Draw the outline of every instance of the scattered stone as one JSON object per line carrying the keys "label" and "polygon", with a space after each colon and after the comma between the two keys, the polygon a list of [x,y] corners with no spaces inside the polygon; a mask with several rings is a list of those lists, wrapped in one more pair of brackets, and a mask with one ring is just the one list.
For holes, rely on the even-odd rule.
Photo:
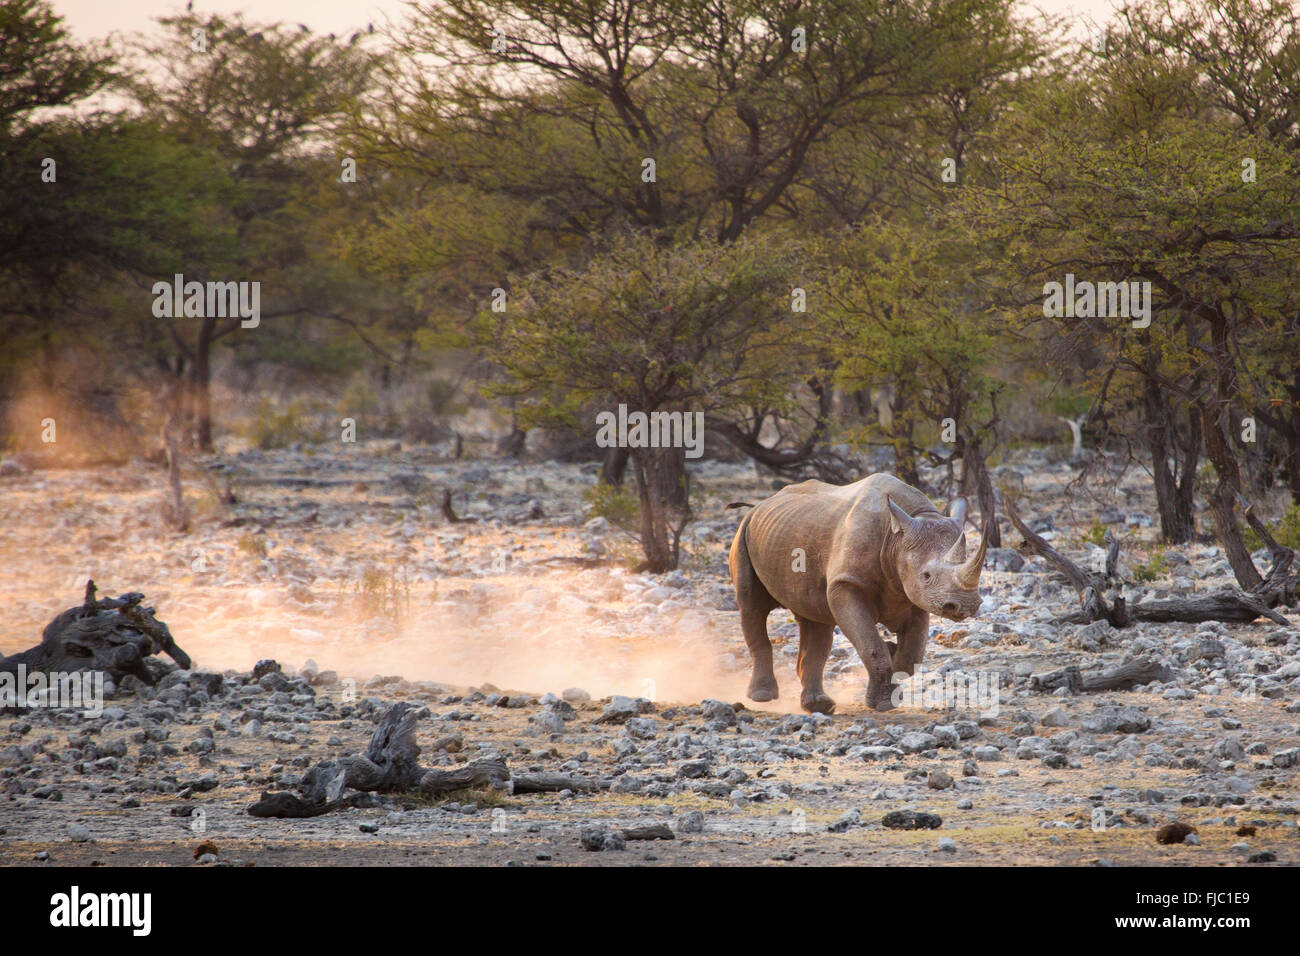
{"label": "scattered stone", "polygon": [[954,779],[948,772],[941,770],[930,771],[927,780],[927,786],[932,789],[937,790],[944,790],[953,787],[955,783]]}
{"label": "scattered stone", "polygon": [[621,832],[613,832],[602,826],[587,826],[580,831],[580,843],[583,849],[589,851],[615,851],[625,849],[625,839]]}
{"label": "scattered stone", "polygon": [[680,833],[700,833],[704,831],[705,827],[705,818],[703,813],[698,810],[693,810],[680,815],[677,819],[677,828]]}
{"label": "scattered stone", "polygon": [[859,825],[861,820],[861,813],[856,808],[848,811],[832,823],[827,828],[828,832],[837,833],[844,832],[851,827]]}

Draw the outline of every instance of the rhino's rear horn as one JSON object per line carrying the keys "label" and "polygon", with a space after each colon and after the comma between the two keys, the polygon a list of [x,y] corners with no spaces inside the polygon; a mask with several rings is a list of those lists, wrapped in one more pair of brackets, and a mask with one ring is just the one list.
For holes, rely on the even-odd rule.
{"label": "rhino's rear horn", "polygon": [[978,585],[988,545],[987,527],[981,531],[979,547],[973,555],[955,571],[954,576],[959,586],[966,590],[975,590]]}
{"label": "rhino's rear horn", "polygon": [[964,524],[968,509],[968,502],[966,498],[962,496],[958,496],[951,501],[949,507],[949,516],[955,520],[960,528],[964,527]]}
{"label": "rhino's rear horn", "polygon": [[964,529],[962,529],[951,547],[944,557],[944,561],[949,564],[958,565],[964,564],[967,558]]}
{"label": "rhino's rear horn", "polygon": [[913,530],[921,523],[895,503],[887,493],[885,497],[891,514],[891,530],[907,532]]}

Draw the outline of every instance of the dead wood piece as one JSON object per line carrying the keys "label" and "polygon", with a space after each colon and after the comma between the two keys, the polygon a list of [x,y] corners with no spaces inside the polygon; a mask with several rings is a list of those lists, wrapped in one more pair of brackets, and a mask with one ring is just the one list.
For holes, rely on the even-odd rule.
{"label": "dead wood piece", "polygon": [[1176,671],[1154,658],[1144,657],[1096,672],[1082,672],[1075,664],[1059,670],[1031,676],[1031,686],[1033,690],[1047,692],[1066,686],[1073,693],[1089,693],[1128,689],[1154,681],[1167,682],[1176,678]]}
{"label": "dead wood piece", "polygon": [[453,770],[432,770],[424,771],[415,789],[425,796],[434,796],[464,790],[487,788],[509,791],[510,773],[504,761],[497,759],[482,759]]}
{"label": "dead wood piece", "polygon": [[[1004,504],[1008,517],[1024,538],[1030,549],[1043,557],[1066,577],[1080,594],[1081,610],[1056,619],[1056,623],[1089,623],[1103,619],[1119,629],[1136,622],[1187,622],[1218,621],[1248,624],[1261,616],[1285,626],[1287,620],[1271,608],[1278,603],[1277,596],[1226,588],[1209,595],[1154,600],[1130,605],[1119,588],[1123,586],[1116,574],[1119,544],[1114,535],[1107,531],[1106,575],[1084,571],[1029,529],[1018,513],[1013,499],[1008,497]],[[1283,556],[1275,561],[1275,568],[1288,560]],[[1117,592],[1108,600],[1106,594],[1113,587]]]}
{"label": "dead wood piece", "polygon": [[1054,567],[1064,575],[1081,594],[1091,588],[1099,593],[1105,590],[1106,582],[1101,576],[1083,571],[1076,565],[1053,548],[1042,537],[1031,531],[1019,515],[1013,497],[1008,496],[1004,503],[1004,507],[1010,520],[1033,551],[1043,557]]}
{"label": "dead wood piece", "polygon": [[1281,605],[1292,606],[1300,602],[1300,575],[1289,573],[1295,558],[1294,550],[1277,542],[1250,505],[1243,510],[1248,524],[1270,550],[1272,566],[1255,592],[1269,608]]}
{"label": "dead wood piece", "polygon": [[442,495],[440,507],[441,514],[448,523],[463,523],[477,520],[477,518],[471,517],[460,517],[455,512],[452,503],[452,491],[449,489],[444,489]]}
{"label": "dead wood piece", "polygon": [[[250,815],[269,817],[315,816],[342,807],[359,805],[356,800],[374,792],[414,792],[429,796],[485,787],[509,792],[512,778],[505,762],[499,759],[482,759],[452,770],[428,769],[419,766],[420,747],[416,739],[415,727],[423,710],[408,702],[397,702],[381,717],[365,752],[316,765],[305,774],[297,786],[301,797],[289,793],[264,795],[263,799],[248,808]],[[458,734],[437,742],[446,745],[460,742]],[[363,792],[349,797],[342,796],[349,789]]]}
{"label": "dead wood piece", "polygon": [[[1135,622],[1151,622],[1155,623],[1217,621],[1233,623],[1249,623],[1259,617],[1265,617],[1284,626],[1288,623],[1285,617],[1270,608],[1257,596],[1231,588],[1226,588],[1209,595],[1152,600],[1126,607],[1122,606],[1123,596],[1117,596],[1110,608],[1112,617],[1125,619],[1125,624]],[[1056,623],[1085,624],[1108,618],[1105,612],[1105,606],[1091,590],[1083,598],[1083,610],[1054,619]],[[1112,622],[1116,627],[1125,626]]]}
{"label": "dead wood piece", "polygon": [[1204,596],[1155,600],[1141,603],[1133,608],[1138,620],[1156,622],[1184,622],[1217,621],[1248,623],[1259,617],[1265,617],[1274,622],[1285,626],[1289,623],[1286,618],[1266,605],[1259,597],[1231,588],[1227,588]]}
{"label": "dead wood piece", "polygon": [[30,671],[37,670],[63,672],[101,670],[117,684],[129,674],[151,685],[157,681],[144,663],[146,657],[165,652],[184,670],[192,667],[190,657],[177,646],[166,624],[156,619],[154,607],[141,607],[145,595],[133,591],[116,598],[96,599],[96,585],[91,579],[87,584],[82,605],[62,611],[43,629],[41,644],[0,661],[0,672],[16,673],[20,664]]}
{"label": "dead wood piece", "polygon": [[266,818],[306,818],[318,816],[338,808],[342,801],[310,803],[288,792],[264,792],[261,800],[247,807],[247,812],[252,816]]}
{"label": "dead wood piece", "polygon": [[538,773],[536,774],[521,774],[513,777],[513,792],[517,794],[536,792],[557,792],[567,790],[588,792],[601,789],[600,781],[589,778],[556,773]]}
{"label": "dead wood piece", "polygon": [[667,825],[660,824],[648,826],[628,828],[622,831],[623,838],[628,841],[641,840],[674,840],[675,836],[672,830]]}
{"label": "dead wood piece", "polygon": [[401,702],[392,706],[378,723],[365,753],[341,758],[335,761],[319,764],[306,773],[297,787],[310,804],[337,800],[343,790],[350,789],[372,792],[391,792],[416,788],[425,772],[418,765],[420,749],[415,736],[415,728],[419,711],[409,702]]}

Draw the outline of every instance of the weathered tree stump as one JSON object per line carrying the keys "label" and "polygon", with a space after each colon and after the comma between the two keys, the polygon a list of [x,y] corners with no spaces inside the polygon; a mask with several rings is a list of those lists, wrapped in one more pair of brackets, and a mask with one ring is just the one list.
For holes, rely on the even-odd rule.
{"label": "weathered tree stump", "polygon": [[156,618],[154,608],[141,606],[144,594],[132,591],[117,598],[96,599],[96,586],[91,579],[87,583],[83,604],[60,613],[44,628],[41,644],[0,661],[0,672],[16,673],[21,664],[27,671],[66,672],[89,670],[102,671],[117,684],[128,674],[152,685],[157,681],[143,662],[151,655],[164,652],[185,670],[191,667],[190,657],[177,646],[167,626]]}
{"label": "weathered tree stump", "polygon": [[[1287,619],[1273,609],[1273,605],[1261,594],[1225,588],[1208,595],[1163,599],[1129,605],[1121,591],[1123,584],[1117,573],[1118,541],[1108,530],[1106,538],[1108,544],[1105,574],[1085,572],[1031,530],[1019,516],[1013,499],[1009,495],[1004,504],[1008,517],[1031,549],[1064,575],[1079,593],[1081,610],[1057,619],[1057,623],[1089,623],[1103,619],[1118,629],[1137,622],[1191,622],[1216,621],[1248,623],[1262,616],[1282,625],[1288,624]],[[1117,591],[1108,599],[1107,592]],[[1283,563],[1276,560],[1275,569]]]}
{"label": "weathered tree stump", "polygon": [[262,799],[247,809],[252,816],[296,818],[315,816],[352,805],[342,794],[348,789],[370,792],[395,793],[405,792],[431,797],[463,790],[486,788],[511,793],[551,792],[565,789],[591,791],[608,786],[608,782],[551,773],[512,776],[504,761],[497,759],[476,760],[451,770],[420,768],[419,763],[420,748],[415,736],[418,709],[408,702],[395,703],[381,719],[365,753],[319,764],[307,772],[297,786],[302,797],[286,792],[264,793]]}

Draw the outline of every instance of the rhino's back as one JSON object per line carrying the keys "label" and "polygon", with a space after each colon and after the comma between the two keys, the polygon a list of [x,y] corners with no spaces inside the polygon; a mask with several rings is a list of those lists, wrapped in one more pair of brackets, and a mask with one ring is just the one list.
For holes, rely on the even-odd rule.
{"label": "rhino's back", "polygon": [[836,497],[849,497],[864,510],[884,514],[887,510],[886,495],[902,508],[912,515],[928,511],[939,512],[938,507],[925,494],[891,474],[877,473],[845,486],[825,486],[843,494]]}
{"label": "rhino's back", "polygon": [[813,479],[787,486],[757,506],[756,511],[769,506],[776,509],[838,511],[843,515],[856,503],[865,511],[884,513],[887,509],[886,495],[910,514],[939,510],[925,494],[889,473],[875,473],[850,484],[835,485]]}
{"label": "rhino's back", "polygon": [[[879,473],[842,487],[815,480],[790,485],[756,506],[745,525],[747,552],[757,575],[779,603],[797,613],[822,621],[828,613],[826,602],[827,570],[835,563],[836,549],[853,548],[852,562],[868,580],[877,576],[879,551],[888,524],[886,494],[912,515],[936,508],[925,495],[891,475]],[[795,548],[803,550],[807,569],[799,572],[792,567]]]}

